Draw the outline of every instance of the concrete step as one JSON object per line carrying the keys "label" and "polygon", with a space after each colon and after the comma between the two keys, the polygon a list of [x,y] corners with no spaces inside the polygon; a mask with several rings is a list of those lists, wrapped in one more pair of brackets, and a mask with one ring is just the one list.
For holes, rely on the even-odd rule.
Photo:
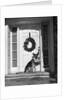
{"label": "concrete step", "polygon": [[43,78],[48,77],[49,77],[49,72],[38,72],[28,73],[18,72],[20,73],[13,74],[9,74],[5,76],[5,79],[13,79],[24,78],[28,78],[41,77],[45,77]]}

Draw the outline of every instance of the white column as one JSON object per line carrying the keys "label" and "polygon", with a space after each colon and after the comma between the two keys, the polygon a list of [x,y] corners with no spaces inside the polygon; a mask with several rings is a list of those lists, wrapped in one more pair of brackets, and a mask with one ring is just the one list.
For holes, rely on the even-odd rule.
{"label": "white column", "polygon": [[7,76],[8,72],[8,25],[6,25],[5,28],[5,57],[6,55],[5,60],[5,73]]}
{"label": "white column", "polygon": [[18,72],[20,72],[20,35],[19,26],[17,29],[17,62]]}
{"label": "white column", "polygon": [[12,65],[12,32],[10,32],[10,74],[12,71],[11,72]]}

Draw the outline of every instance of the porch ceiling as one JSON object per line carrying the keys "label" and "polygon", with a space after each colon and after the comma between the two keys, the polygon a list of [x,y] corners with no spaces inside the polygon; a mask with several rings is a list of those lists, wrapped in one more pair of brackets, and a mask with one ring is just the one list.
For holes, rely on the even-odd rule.
{"label": "porch ceiling", "polygon": [[27,24],[36,23],[40,23],[48,20],[50,20],[48,19],[52,17],[27,17],[23,18],[5,18],[5,24],[11,25],[18,24]]}

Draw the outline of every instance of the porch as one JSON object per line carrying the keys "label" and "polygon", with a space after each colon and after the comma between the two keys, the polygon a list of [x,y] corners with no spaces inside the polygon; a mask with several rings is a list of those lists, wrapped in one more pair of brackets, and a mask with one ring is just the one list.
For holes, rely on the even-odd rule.
{"label": "porch", "polygon": [[30,85],[34,84],[32,85],[39,84],[45,84],[56,83],[56,79],[55,78],[51,78],[49,74],[49,72],[39,72],[29,73],[25,73],[21,72],[19,73],[6,75],[5,78],[5,86],[13,86],[26,85]]}
{"label": "porch", "polygon": [[[31,18],[11,18],[5,19],[6,35],[6,46],[9,48],[6,48],[6,58],[5,75],[5,86],[9,86],[26,85],[43,84],[45,84],[56,83],[57,73],[57,17],[33,17]],[[32,55],[33,53],[37,54],[38,50],[38,46],[40,49],[40,58],[41,60],[40,67],[36,68],[36,72],[30,73],[23,73],[26,65],[31,61]],[[30,38],[34,39],[34,40],[36,44],[35,49],[30,52],[24,48],[25,46],[25,41]],[[29,47],[27,48],[31,48],[34,43],[27,46]],[[53,77],[55,76],[56,78]]]}

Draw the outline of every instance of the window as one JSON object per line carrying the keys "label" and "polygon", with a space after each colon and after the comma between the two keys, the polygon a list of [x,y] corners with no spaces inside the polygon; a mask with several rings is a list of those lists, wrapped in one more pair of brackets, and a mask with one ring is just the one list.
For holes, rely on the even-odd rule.
{"label": "window", "polygon": [[17,27],[13,27],[12,30],[12,67],[17,67]]}

